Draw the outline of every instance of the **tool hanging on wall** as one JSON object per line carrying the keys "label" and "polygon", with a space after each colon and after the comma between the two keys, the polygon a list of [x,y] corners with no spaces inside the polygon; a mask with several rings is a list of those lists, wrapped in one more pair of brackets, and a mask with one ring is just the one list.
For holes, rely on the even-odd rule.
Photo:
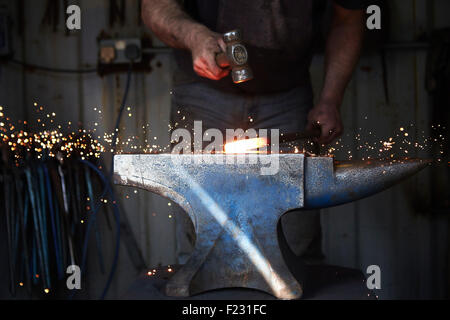
{"label": "tool hanging on wall", "polygon": [[46,25],[51,27],[54,32],[56,32],[58,24],[59,24],[59,0],[47,0],[46,8],[41,23],[42,25]]}
{"label": "tool hanging on wall", "polygon": [[[114,27],[117,23],[121,26],[124,26],[126,22],[126,7],[127,5],[125,0],[110,0],[109,7],[109,23],[110,27]],[[138,0],[136,7],[137,12],[136,17],[136,25],[141,27],[142,23],[141,13],[142,5],[142,0]]]}
{"label": "tool hanging on wall", "polygon": [[[60,17],[62,16],[64,17],[66,13],[66,8],[68,8],[69,4],[67,0],[53,0],[47,0],[46,9],[45,7],[44,15],[41,21],[41,25],[50,27],[53,32],[57,32],[60,24]],[[65,28],[64,29],[67,36],[70,32],[69,29]],[[62,6],[60,2],[61,2],[62,1]]]}
{"label": "tool hanging on wall", "polygon": [[142,10],[142,0],[138,0],[137,12],[137,16],[138,26],[142,26],[142,20],[141,16]]}
{"label": "tool hanging on wall", "polygon": [[110,27],[114,27],[117,21],[121,25],[119,26],[123,26],[125,24],[126,16],[126,7],[125,0],[110,0],[109,11],[109,23]]}
{"label": "tool hanging on wall", "polygon": [[[53,32],[57,32],[59,26],[61,22],[61,16],[65,17],[66,9],[69,5],[68,0],[47,0],[43,18],[42,17],[41,23],[43,26],[47,26],[51,28]],[[120,26],[124,26],[126,22],[126,12],[127,2],[124,0],[109,0],[109,25],[111,28],[116,26],[117,24]],[[142,0],[139,0],[136,7],[137,9],[137,25],[140,26],[142,25],[141,13],[142,4]],[[20,10],[23,6],[22,0],[18,1],[18,7]],[[67,35],[71,32],[66,28],[64,28]]]}

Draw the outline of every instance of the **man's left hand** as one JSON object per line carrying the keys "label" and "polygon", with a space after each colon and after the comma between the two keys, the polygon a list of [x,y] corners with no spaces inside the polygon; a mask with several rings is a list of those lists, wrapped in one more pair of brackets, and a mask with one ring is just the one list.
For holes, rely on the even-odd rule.
{"label": "man's left hand", "polygon": [[320,144],[328,144],[341,135],[343,131],[343,127],[340,114],[339,107],[337,104],[324,103],[322,102],[317,105],[309,112],[308,117],[308,121],[307,130],[313,130],[316,126],[320,127],[321,135],[317,140]]}

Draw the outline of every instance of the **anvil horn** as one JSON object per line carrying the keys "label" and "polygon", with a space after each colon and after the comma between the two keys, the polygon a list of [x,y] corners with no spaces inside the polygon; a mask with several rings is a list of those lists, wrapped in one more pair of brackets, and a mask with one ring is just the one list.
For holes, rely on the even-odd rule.
{"label": "anvil horn", "polygon": [[383,161],[379,160],[359,161],[349,161],[335,162],[330,158],[305,158],[305,179],[304,208],[308,209],[325,208],[355,201],[372,195],[382,191],[394,185],[404,179],[415,174],[429,164],[431,160],[416,159]]}

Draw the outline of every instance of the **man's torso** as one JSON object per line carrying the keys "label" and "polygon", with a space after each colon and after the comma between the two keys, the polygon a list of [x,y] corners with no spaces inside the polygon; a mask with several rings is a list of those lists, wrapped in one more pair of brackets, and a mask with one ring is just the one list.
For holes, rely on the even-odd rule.
{"label": "man's torso", "polygon": [[223,0],[186,0],[186,4],[189,12],[194,18],[216,32],[223,33],[235,29],[241,29],[249,54],[249,62],[254,74],[254,80],[239,85],[238,89],[232,83],[229,77],[216,81],[201,79],[192,71],[192,61],[189,53],[180,51],[175,54],[182,74],[177,77],[182,81],[206,81],[215,87],[225,90],[259,94],[266,93],[274,93],[287,91],[295,87],[309,84],[309,68],[311,60],[312,44],[315,31],[315,13],[321,0]]}

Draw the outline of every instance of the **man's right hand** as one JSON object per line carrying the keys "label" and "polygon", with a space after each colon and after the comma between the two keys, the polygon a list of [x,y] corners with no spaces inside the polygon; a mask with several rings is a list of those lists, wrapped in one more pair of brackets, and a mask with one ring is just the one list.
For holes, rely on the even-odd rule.
{"label": "man's right hand", "polygon": [[143,0],[142,5],[142,17],[146,25],[154,32],[156,36],[170,47],[190,50],[192,54],[194,70],[199,76],[214,80],[218,80],[228,75],[230,71],[225,65],[218,66],[216,60],[216,54],[226,51],[226,46],[220,34],[213,32],[205,26],[193,20],[183,9],[180,5],[177,0]]}
{"label": "man's right hand", "polygon": [[230,71],[228,66],[219,66],[216,61],[217,54],[226,51],[226,46],[220,34],[207,30],[203,30],[201,31],[197,31],[192,38],[193,40],[189,47],[192,53],[193,65],[194,70],[199,76],[214,80],[219,80],[227,76]]}

